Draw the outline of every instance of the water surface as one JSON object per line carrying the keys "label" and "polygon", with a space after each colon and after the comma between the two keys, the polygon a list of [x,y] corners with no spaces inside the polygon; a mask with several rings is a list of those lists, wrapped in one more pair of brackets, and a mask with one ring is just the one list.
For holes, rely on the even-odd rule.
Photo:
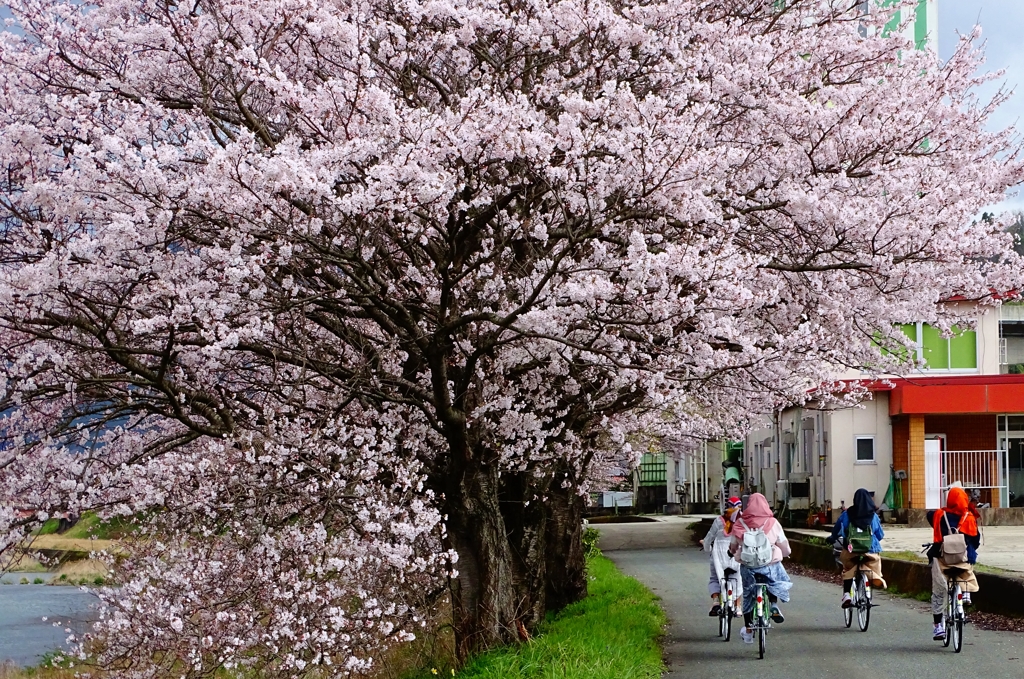
{"label": "water surface", "polygon": [[[0,586],[0,662],[7,661],[20,666],[30,666],[38,664],[45,654],[59,648],[66,648],[67,628],[79,636],[88,631],[90,623],[94,618],[94,607],[97,599],[92,593],[73,586],[59,586],[6,584]],[[30,579],[44,574],[15,574],[18,580],[24,575]]]}

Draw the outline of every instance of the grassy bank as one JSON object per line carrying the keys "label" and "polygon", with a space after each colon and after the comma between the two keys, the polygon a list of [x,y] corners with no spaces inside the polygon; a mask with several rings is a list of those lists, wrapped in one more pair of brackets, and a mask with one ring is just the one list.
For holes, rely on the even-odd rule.
{"label": "grassy bank", "polygon": [[[457,679],[655,679],[661,676],[663,665],[658,640],[666,619],[653,594],[637,581],[622,574],[606,557],[594,557],[588,562],[589,593],[586,599],[570,606],[547,620],[532,640],[519,646],[494,650],[473,659],[456,675]],[[428,670],[424,678],[435,676]]]}
{"label": "grassy bank", "polygon": [[[102,520],[93,512],[85,512],[75,524],[62,534],[59,534],[61,538],[69,540],[117,540],[137,531],[137,527],[134,523],[132,518],[116,517],[109,520]],[[54,518],[44,523],[36,532],[36,536],[58,535],[59,520]]]}

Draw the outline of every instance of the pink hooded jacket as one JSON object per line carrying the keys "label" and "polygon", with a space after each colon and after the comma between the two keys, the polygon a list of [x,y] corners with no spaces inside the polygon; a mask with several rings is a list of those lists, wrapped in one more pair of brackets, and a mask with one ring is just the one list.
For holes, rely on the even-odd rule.
{"label": "pink hooded jacket", "polygon": [[771,563],[780,563],[783,558],[792,554],[788,539],[785,534],[780,523],[775,519],[764,495],[756,492],[749,497],[747,507],[743,509],[732,530],[731,552],[738,555],[743,541],[743,536],[747,529],[754,529],[761,528],[765,533],[768,540],[773,546]]}

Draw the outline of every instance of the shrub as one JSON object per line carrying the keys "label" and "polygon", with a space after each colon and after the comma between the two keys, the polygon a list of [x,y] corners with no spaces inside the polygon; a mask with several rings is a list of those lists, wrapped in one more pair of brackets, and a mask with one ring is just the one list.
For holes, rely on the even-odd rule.
{"label": "shrub", "polygon": [[583,533],[582,539],[585,558],[589,561],[593,558],[602,555],[598,545],[600,537],[600,531],[592,527],[587,527]]}

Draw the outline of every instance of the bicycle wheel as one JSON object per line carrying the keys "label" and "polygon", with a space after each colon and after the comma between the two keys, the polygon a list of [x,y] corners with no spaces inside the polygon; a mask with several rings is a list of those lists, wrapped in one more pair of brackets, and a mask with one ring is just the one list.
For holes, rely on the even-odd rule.
{"label": "bicycle wheel", "polygon": [[946,633],[943,642],[943,647],[948,647],[952,636],[951,631],[954,621],[953,613],[955,610],[955,594],[952,586],[948,591],[947,599],[943,616]]}
{"label": "bicycle wheel", "polygon": [[867,592],[866,583],[866,576],[862,573],[858,575],[856,582],[856,601],[858,622],[859,628],[862,632],[866,632],[868,628],[870,619],[870,603]]}
{"label": "bicycle wheel", "polygon": [[730,601],[728,606],[723,608],[723,614],[721,619],[722,635],[727,643],[731,638],[732,616],[732,605]]}
{"label": "bicycle wheel", "polygon": [[724,630],[722,610],[725,606],[725,583],[724,579],[719,579],[719,611],[718,615],[719,621],[719,625],[718,636],[723,636]]}
{"label": "bicycle wheel", "polygon": [[853,619],[853,607],[843,608],[844,621],[847,628],[851,627]]}
{"label": "bicycle wheel", "polygon": [[961,593],[958,585],[954,585],[952,599],[955,603],[952,609],[953,614],[950,626],[947,632],[947,637],[952,636],[952,644],[955,653],[961,653],[963,637],[963,622],[964,618],[962,604],[960,600]]}
{"label": "bicycle wheel", "polygon": [[758,630],[759,659],[763,659],[765,657],[766,649],[766,631],[767,621],[762,619],[761,624]]}

